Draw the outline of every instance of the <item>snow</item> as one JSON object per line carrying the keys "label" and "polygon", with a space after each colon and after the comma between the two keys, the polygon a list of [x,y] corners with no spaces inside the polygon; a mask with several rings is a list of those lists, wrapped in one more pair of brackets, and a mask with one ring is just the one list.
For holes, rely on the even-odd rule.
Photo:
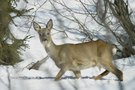
{"label": "snow", "polygon": [[[135,85],[135,64],[134,57],[130,57],[130,58],[115,60],[115,62],[119,69],[123,71],[124,79],[125,80],[121,82],[111,73],[104,77],[102,78],[104,79],[100,80],[94,81],[96,80],[89,78],[93,76],[93,75],[97,75],[103,71],[103,69],[101,70],[100,71],[97,67],[93,68],[82,70],[82,78],[78,79],[74,79],[73,77],[74,77],[73,73],[69,71],[65,73],[65,74],[60,81],[55,81],[54,78],[58,72],[59,70],[51,59],[47,60],[41,67],[40,70],[29,70],[25,68],[16,68],[21,66],[19,64],[14,67],[8,66],[9,67],[1,66],[0,69],[0,82],[1,90],[9,90],[8,88],[9,86],[9,82],[8,78],[10,75],[10,85],[11,89],[10,90],[90,90],[88,89],[97,90],[134,90],[135,88],[134,83]],[[7,73],[9,72],[10,74]]]}
{"label": "snow", "polygon": [[[68,71],[63,75],[61,80],[59,81],[55,81],[54,79],[59,70],[56,66],[54,62],[50,58],[42,65],[41,66],[39,70],[30,69],[32,70],[27,69],[27,66],[31,63],[35,62],[44,58],[47,54],[42,45],[40,42],[38,34],[34,31],[33,27],[30,28],[29,35],[35,36],[27,42],[29,44],[29,48],[27,48],[24,52],[23,50],[23,54],[21,57],[25,60],[19,63],[14,66],[0,66],[0,90],[135,90],[135,56],[132,56],[128,58],[119,59],[117,60],[113,60],[116,65],[123,73],[124,80],[122,82],[118,81],[117,77],[111,73],[110,73],[101,80],[95,80],[90,77],[95,76],[99,74],[105,70],[103,69],[99,70],[97,67],[86,69],[81,71],[82,77],[83,78],[77,79],[73,78],[75,77],[73,73],[69,71]],[[56,18],[51,15],[47,11],[45,15],[43,11],[44,10],[50,10],[51,5],[47,1],[46,5],[45,5],[38,10],[36,15],[35,21],[39,22],[43,22],[39,24],[46,24],[50,17],[54,20],[54,27],[57,28],[57,22]],[[53,40],[56,44],[69,43],[79,43],[78,38],[82,39],[84,36],[77,32],[73,32],[72,33],[67,31],[68,35],[70,36],[69,38],[65,38],[63,42],[62,37],[57,37],[61,35],[62,34],[58,33],[56,34],[52,33]],[[15,29],[12,31],[17,38],[23,38],[28,34],[25,32],[19,30],[23,30],[21,26],[21,28],[13,26],[10,27]],[[33,12],[45,1],[43,0],[36,0],[31,0],[31,4],[27,5],[27,9],[28,8],[34,8]],[[76,4],[74,7],[74,3],[70,4],[72,2],[68,0],[69,2],[66,4],[69,6],[73,6],[75,9],[78,5]],[[22,22],[25,22],[25,20],[22,21],[19,17],[16,22],[22,25]],[[18,8],[19,9],[26,7],[26,5],[24,4],[20,4]],[[89,27],[93,29],[99,27],[98,26],[93,25]],[[68,25],[71,26],[76,27],[76,24],[71,24],[73,25]],[[83,17],[79,16],[81,19],[83,19]],[[69,22],[70,21],[67,21],[67,26]],[[73,39],[71,41],[70,37],[71,38]],[[57,7],[61,8],[60,6]],[[64,1],[67,2],[67,0]],[[134,6],[133,3],[132,6]],[[75,35],[77,33],[76,37]],[[93,22],[88,22],[91,23]]]}

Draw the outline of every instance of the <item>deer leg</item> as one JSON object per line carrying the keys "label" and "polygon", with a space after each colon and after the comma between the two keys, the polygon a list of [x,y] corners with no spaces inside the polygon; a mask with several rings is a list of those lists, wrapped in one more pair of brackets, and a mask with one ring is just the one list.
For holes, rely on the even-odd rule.
{"label": "deer leg", "polygon": [[99,75],[95,77],[92,77],[96,80],[100,80],[102,77],[107,75],[108,73],[109,75],[109,71],[107,70],[106,70]]}
{"label": "deer leg", "polygon": [[116,75],[119,80],[122,81],[123,81],[123,73],[118,69],[111,63],[107,63],[105,64],[106,63],[102,64],[106,70],[107,69],[110,73],[111,72]]}
{"label": "deer leg", "polygon": [[66,71],[62,69],[58,72],[58,73],[55,78],[55,82],[56,81],[60,80],[62,76]]}
{"label": "deer leg", "polygon": [[123,81],[123,74],[120,70],[113,66],[112,65],[109,69],[111,70],[109,71],[116,75],[119,80],[122,81]]}
{"label": "deer leg", "polygon": [[78,80],[81,76],[81,72],[79,71],[73,71],[73,72],[75,75]]}

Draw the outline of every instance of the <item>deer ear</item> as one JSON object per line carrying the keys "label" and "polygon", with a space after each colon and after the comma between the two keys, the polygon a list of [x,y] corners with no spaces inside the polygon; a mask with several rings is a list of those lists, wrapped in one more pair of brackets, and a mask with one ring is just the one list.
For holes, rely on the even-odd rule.
{"label": "deer ear", "polygon": [[41,29],[41,27],[38,23],[34,22],[33,21],[33,26],[35,30],[39,32]]}
{"label": "deer ear", "polygon": [[51,29],[52,29],[53,25],[53,23],[52,19],[50,19],[47,24],[46,27],[46,28]]}

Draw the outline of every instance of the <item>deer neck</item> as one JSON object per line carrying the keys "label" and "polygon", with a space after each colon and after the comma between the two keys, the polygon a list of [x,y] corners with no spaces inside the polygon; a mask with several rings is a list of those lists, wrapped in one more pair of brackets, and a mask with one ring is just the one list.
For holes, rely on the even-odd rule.
{"label": "deer neck", "polygon": [[48,41],[47,40],[46,47],[48,49],[56,49],[56,46],[52,40],[52,39]]}
{"label": "deer neck", "polygon": [[44,42],[43,41],[44,48],[45,46],[46,51],[51,58],[56,58],[56,56],[59,56],[57,55],[59,50],[58,49],[58,45],[55,45],[55,44],[52,39],[51,36]]}

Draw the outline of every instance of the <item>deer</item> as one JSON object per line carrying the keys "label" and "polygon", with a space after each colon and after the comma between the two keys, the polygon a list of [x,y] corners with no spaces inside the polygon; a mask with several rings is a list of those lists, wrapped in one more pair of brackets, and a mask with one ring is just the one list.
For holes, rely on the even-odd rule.
{"label": "deer", "polygon": [[67,71],[72,71],[77,79],[81,77],[81,70],[89,68],[94,67],[104,68],[106,70],[100,74],[96,76],[93,76],[93,79],[97,80],[101,80],[103,76],[105,76],[109,73],[111,72],[113,74],[121,81],[123,81],[123,75],[122,71],[117,68],[116,67],[113,63],[112,61],[113,59],[113,55],[116,54],[116,47],[114,44],[110,44],[102,40],[99,40],[86,42],[74,44],[67,43],[67,44],[56,45],[53,41],[51,35],[51,31],[53,27],[53,22],[51,18],[47,23],[45,28],[42,28],[38,23],[34,21],[33,24],[34,29],[38,32],[40,40],[44,47],[49,57],[55,62],[56,66],[60,69],[58,73],[55,78],[55,80],[60,80],[63,74]]}

